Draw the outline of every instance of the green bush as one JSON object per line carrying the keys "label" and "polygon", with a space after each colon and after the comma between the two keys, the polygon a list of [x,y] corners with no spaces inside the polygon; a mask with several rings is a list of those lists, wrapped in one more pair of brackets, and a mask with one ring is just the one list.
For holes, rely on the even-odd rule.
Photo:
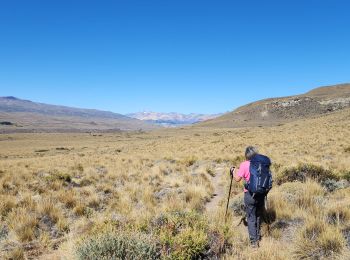
{"label": "green bush", "polygon": [[328,190],[326,191],[332,192],[336,190],[346,188],[348,184],[347,181],[342,180],[338,181],[332,179],[328,179],[321,183],[323,187],[324,187]]}
{"label": "green bush", "polygon": [[350,170],[346,171],[343,171],[341,174],[341,178],[346,180],[349,181],[350,181]]}
{"label": "green bush", "polygon": [[106,233],[88,238],[84,240],[79,243],[76,249],[76,254],[78,259],[85,260],[90,260],[129,259],[137,259],[141,260],[154,259],[160,259],[160,252],[158,249],[157,244],[153,239],[148,236],[137,234]]}
{"label": "green bush", "polygon": [[[208,222],[206,220],[203,216],[195,212],[172,212],[158,217],[152,221],[153,231],[159,237],[162,248],[163,257],[167,259],[200,259],[205,257],[215,250],[210,250],[212,245],[216,251],[214,253],[220,254],[218,242],[211,238]],[[222,237],[219,233],[216,237]]]}
{"label": "green bush", "polygon": [[322,183],[326,181],[327,180],[338,180],[339,178],[331,171],[323,168],[323,167],[315,165],[309,164],[302,164],[298,166],[286,169],[278,176],[277,176],[275,181],[279,185],[280,185],[287,182],[295,182],[293,181],[305,182],[307,178],[312,179]]}
{"label": "green bush", "polygon": [[207,234],[202,230],[198,230],[190,228],[181,231],[178,235],[173,238],[172,243],[173,247],[170,253],[170,259],[199,259],[201,255],[205,254],[208,248],[208,241]]}

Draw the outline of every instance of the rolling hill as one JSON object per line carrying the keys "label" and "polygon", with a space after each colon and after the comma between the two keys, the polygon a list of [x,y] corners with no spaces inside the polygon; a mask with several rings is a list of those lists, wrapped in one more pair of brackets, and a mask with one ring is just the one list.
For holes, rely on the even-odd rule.
{"label": "rolling hill", "polygon": [[265,99],[242,106],[231,112],[225,114],[220,117],[196,124],[196,126],[203,127],[234,127],[257,126],[262,126],[275,125],[295,120],[313,117],[322,115],[344,109],[350,107],[350,84],[339,84],[339,85],[319,87],[301,95],[291,96],[286,97]]}
{"label": "rolling hill", "polygon": [[74,108],[70,107],[45,104],[19,99],[15,97],[0,97],[0,133],[19,132],[78,132],[101,131],[119,131],[147,130],[156,129],[155,125],[112,112],[89,109]]}

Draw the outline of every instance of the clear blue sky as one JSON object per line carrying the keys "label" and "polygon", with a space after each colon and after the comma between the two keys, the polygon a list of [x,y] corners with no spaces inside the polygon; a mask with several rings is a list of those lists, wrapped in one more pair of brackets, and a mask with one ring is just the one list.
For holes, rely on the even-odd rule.
{"label": "clear blue sky", "polygon": [[56,0],[28,1],[5,0],[0,2],[0,97],[9,95],[40,102],[106,110],[123,113],[147,110],[162,112],[194,112],[211,113],[224,112],[251,101],[267,97],[297,94],[318,86],[346,82],[350,82],[350,1],[326,0],[229,1],[133,0],[98,1]]}

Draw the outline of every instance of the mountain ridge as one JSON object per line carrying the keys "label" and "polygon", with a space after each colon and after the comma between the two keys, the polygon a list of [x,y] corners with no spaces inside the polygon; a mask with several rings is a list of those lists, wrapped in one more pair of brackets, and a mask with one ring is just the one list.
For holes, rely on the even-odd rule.
{"label": "mountain ridge", "polygon": [[48,104],[26,100],[11,96],[0,97],[0,121],[5,122],[11,122],[11,128],[6,125],[0,125],[0,132],[73,132],[96,131],[122,131],[145,130],[151,130],[158,127],[150,123],[128,117],[124,115],[116,113],[94,109],[77,108],[65,106]]}

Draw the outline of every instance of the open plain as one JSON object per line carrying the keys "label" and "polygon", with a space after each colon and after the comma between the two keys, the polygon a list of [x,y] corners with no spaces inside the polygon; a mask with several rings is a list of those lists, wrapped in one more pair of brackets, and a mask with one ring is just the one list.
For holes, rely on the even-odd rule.
{"label": "open plain", "polygon": [[[0,233],[1,259],[85,259],[93,249],[97,260],[101,250],[107,252],[111,241],[124,240],[118,246],[129,246],[137,250],[140,258],[192,259],[196,258],[245,259],[309,259],[332,258],[346,259],[349,255],[350,231],[350,126],[350,110],[346,109],[334,113],[270,127],[230,128],[214,128],[192,127],[158,130],[150,132],[86,133],[56,133],[1,134],[0,139],[0,212],[1,216]],[[273,160],[272,170],[275,182],[272,190],[268,196],[267,220],[263,230],[263,238],[260,249],[254,252],[249,248],[246,227],[237,224],[241,218],[242,184],[234,184],[229,217],[225,224],[224,214],[229,184],[228,168],[243,161],[243,150],[248,145],[254,145]]]}

